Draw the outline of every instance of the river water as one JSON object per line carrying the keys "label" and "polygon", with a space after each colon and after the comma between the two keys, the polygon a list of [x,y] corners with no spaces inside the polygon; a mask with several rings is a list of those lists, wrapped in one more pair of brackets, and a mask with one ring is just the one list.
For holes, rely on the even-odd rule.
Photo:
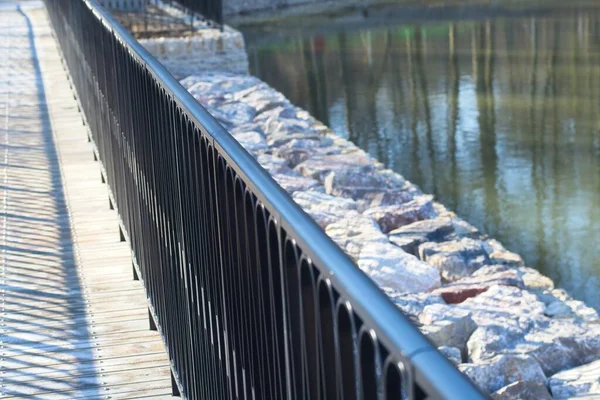
{"label": "river water", "polygon": [[277,26],[245,32],[252,72],[285,94],[296,104],[312,112],[316,117],[419,186],[462,217],[524,257],[528,265],[538,269],[579,299],[600,310],[600,8],[573,10],[552,10],[488,17],[446,19],[438,13],[432,21],[419,17],[418,23],[386,16],[333,22],[318,26]]}

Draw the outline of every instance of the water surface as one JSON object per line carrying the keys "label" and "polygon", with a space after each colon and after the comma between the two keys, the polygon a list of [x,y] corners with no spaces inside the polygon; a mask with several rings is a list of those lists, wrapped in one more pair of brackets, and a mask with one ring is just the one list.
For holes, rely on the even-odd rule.
{"label": "water surface", "polygon": [[346,27],[342,24],[311,36],[311,28],[291,30],[282,27],[263,35],[249,35],[247,41],[252,72],[285,94],[296,104],[309,110],[319,119],[419,186],[481,230],[498,239],[508,248],[522,255],[528,264],[546,274],[576,297],[600,309],[600,8],[577,10],[552,10],[537,14],[472,19],[423,21],[416,23],[403,22]]}

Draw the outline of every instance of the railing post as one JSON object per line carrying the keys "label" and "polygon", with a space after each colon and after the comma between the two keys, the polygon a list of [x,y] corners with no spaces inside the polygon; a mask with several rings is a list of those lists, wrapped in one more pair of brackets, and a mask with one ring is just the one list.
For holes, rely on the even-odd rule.
{"label": "railing post", "polygon": [[181,394],[174,374],[172,370],[172,368],[170,372],[171,378],[172,396],[177,397],[181,397]]}
{"label": "railing post", "polygon": [[150,330],[153,331],[157,331],[158,329],[151,311],[149,307],[148,309],[149,327]]}
{"label": "railing post", "polygon": [[133,260],[132,263],[133,279],[134,281],[138,281],[140,280],[139,277],[137,270],[135,267]]}

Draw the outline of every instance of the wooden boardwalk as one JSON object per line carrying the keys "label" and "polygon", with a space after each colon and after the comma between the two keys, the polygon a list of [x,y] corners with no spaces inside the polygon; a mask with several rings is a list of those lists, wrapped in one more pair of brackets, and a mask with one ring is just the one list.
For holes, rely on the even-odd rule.
{"label": "wooden boardwalk", "polygon": [[109,207],[107,189],[101,182],[99,164],[93,160],[92,148],[72,93],[43,9],[40,4],[0,3],[0,226],[2,255],[0,262],[0,398],[78,399],[170,398],[171,385],[168,359],[159,333],[150,331],[145,293],[139,281],[133,281],[129,245],[119,241],[118,217]]}

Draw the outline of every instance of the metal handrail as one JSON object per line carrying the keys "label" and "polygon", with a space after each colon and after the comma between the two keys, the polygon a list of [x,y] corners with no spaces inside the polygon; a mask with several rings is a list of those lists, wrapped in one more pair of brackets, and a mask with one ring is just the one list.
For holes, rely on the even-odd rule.
{"label": "metal handrail", "polygon": [[476,399],[484,396],[445,358],[299,206],[288,195],[240,144],[180,85],[178,81],[94,0],[46,0],[51,20],[89,126],[125,235],[129,239],[136,268],[144,284],[152,312],[166,345],[180,393],[188,398],[351,399],[433,398]]}

